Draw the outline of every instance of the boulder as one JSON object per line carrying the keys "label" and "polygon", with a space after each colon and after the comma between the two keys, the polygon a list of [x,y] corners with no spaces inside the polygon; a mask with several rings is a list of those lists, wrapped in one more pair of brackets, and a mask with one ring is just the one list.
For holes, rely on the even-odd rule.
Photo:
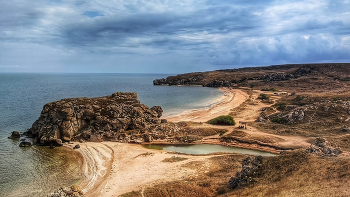
{"label": "boulder", "polygon": [[75,145],[73,149],[79,149],[80,147],[80,145],[78,144],[76,145]]}
{"label": "boulder", "polygon": [[19,145],[19,147],[29,147],[33,145],[31,143],[26,141],[22,141]]}
{"label": "boulder", "polygon": [[255,156],[250,156],[243,160],[241,164],[242,164],[242,170],[239,172],[237,172],[235,177],[231,177],[228,184],[230,189],[234,189],[243,186],[245,186],[253,182],[254,182],[253,175],[255,175],[257,172],[262,163],[263,158],[262,156],[258,156],[254,157]]}
{"label": "boulder", "polygon": [[346,126],[343,126],[341,130],[341,131],[346,132],[350,132],[350,127]]}
{"label": "boulder", "polygon": [[8,137],[9,139],[20,138],[20,133],[18,131],[14,131],[12,132],[10,137]]}
{"label": "boulder", "polygon": [[307,152],[318,155],[336,156],[342,153],[341,149],[337,147],[335,148],[332,147],[328,145],[328,142],[323,138],[316,138],[315,142],[309,146],[306,150]]}

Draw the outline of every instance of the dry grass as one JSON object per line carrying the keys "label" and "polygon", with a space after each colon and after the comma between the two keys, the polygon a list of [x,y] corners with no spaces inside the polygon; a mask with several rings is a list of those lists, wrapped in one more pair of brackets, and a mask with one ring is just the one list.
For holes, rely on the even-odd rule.
{"label": "dry grass", "polygon": [[[350,125],[350,122],[347,122],[348,116],[349,118],[348,109],[342,107],[335,102],[340,99],[347,102],[350,98],[348,94],[343,94],[335,96],[331,96],[326,94],[305,94],[294,96],[282,97],[275,105],[271,106],[279,111],[272,116],[276,116],[280,113],[287,113],[292,110],[287,107],[293,105],[297,107],[302,106],[315,106],[318,108],[313,108],[309,107],[305,112],[305,116],[303,120],[288,124],[281,124],[270,122],[265,122],[259,123],[255,122],[249,124],[254,127],[255,127],[264,132],[276,134],[281,135],[297,135],[301,136],[312,137],[335,136],[345,134],[341,131],[341,127],[345,125]],[[329,100],[331,103],[321,103],[325,100]],[[325,106],[329,108],[329,111],[324,111]],[[269,119],[274,119],[271,115]]]}
{"label": "dry grass", "polygon": [[303,151],[295,151],[282,156],[265,158],[258,174],[257,175],[255,184],[249,187],[240,189],[230,192],[228,196],[348,196],[350,192],[346,189],[349,185],[350,171],[350,162],[341,158],[323,158],[308,154]]}
{"label": "dry grass", "polygon": [[142,195],[140,191],[131,191],[133,192],[129,192],[121,195],[118,197],[142,197]]}
{"label": "dry grass", "polygon": [[196,127],[186,127],[181,130],[188,135],[206,136],[210,136],[219,134],[224,133],[225,133],[229,130],[223,129],[210,128]]}
{"label": "dry grass", "polygon": [[145,197],[152,196],[182,196],[186,197],[195,196],[349,196],[350,176],[350,163],[348,159],[335,157],[319,157],[300,150],[274,157],[264,157],[263,162],[260,168],[253,178],[255,182],[251,185],[246,187],[233,190],[228,189],[227,186],[229,179],[241,170],[241,161],[247,156],[239,155],[234,155],[218,156],[211,159],[212,164],[208,173],[200,173],[200,169],[204,167],[204,163],[198,162],[190,162],[182,167],[186,167],[199,170],[199,175],[197,178],[191,177],[181,181],[171,182],[150,187],[145,189],[144,194]]}
{"label": "dry grass", "polygon": [[174,162],[178,162],[182,161],[187,160],[187,158],[179,157],[172,157],[170,158],[166,158],[163,160],[161,161],[164,162],[169,162],[173,163]]}

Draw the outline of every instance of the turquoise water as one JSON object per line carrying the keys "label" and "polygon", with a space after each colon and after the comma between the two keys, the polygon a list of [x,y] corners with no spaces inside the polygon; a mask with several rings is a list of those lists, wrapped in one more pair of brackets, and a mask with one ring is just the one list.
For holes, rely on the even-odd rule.
{"label": "turquoise water", "polygon": [[19,140],[13,140],[7,139],[11,132],[15,130],[22,132],[26,131],[39,116],[44,104],[65,98],[80,97],[97,97],[109,95],[115,92],[137,92],[140,101],[150,107],[156,105],[160,105],[164,110],[164,115],[169,115],[187,110],[207,107],[211,101],[224,94],[217,89],[198,87],[153,86],[153,79],[166,77],[168,75],[138,74],[20,74],[0,73],[0,170],[0,196],[43,196],[55,189],[63,185],[70,185],[80,181],[79,169],[80,161],[77,155],[71,154],[66,154],[66,150],[62,148],[56,148],[52,150],[44,147],[18,148]]}
{"label": "turquoise water", "polygon": [[144,145],[145,148],[153,149],[170,151],[189,154],[206,154],[222,152],[227,153],[235,153],[252,155],[271,156],[275,156],[275,154],[270,153],[257,150],[241,148],[227,146],[217,145],[204,144],[192,145],[155,145],[151,144],[153,145]]}

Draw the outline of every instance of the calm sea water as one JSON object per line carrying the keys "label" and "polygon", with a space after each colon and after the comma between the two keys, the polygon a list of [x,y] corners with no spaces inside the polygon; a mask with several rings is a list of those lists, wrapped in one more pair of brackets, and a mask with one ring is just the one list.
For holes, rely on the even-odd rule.
{"label": "calm sea water", "polygon": [[211,101],[218,98],[224,94],[217,89],[198,87],[158,86],[153,86],[152,80],[164,77],[168,75],[152,74],[18,74],[0,73],[0,196],[44,196],[48,193],[62,186],[68,186],[74,184],[79,183],[81,176],[80,172],[81,162],[78,154],[65,154],[68,152],[63,148],[48,149],[44,147],[18,148],[19,140],[12,140],[7,138],[12,131],[16,130],[22,132],[26,131],[39,116],[44,104],[65,98],[80,97],[97,97],[109,95],[115,92],[137,92],[139,100],[150,107],[157,105],[162,106],[165,115],[171,115],[182,111],[199,108],[207,107]]}

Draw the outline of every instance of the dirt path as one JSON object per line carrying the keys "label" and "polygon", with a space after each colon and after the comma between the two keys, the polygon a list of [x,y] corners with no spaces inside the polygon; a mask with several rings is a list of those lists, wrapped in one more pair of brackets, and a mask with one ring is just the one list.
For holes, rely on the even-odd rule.
{"label": "dirt path", "polygon": [[[250,96],[242,90],[236,89],[221,89],[226,92],[223,102],[209,109],[196,110],[181,114],[177,116],[167,118],[168,121],[178,122],[181,121],[204,122],[221,115],[227,115],[232,112],[235,112],[235,110],[239,110],[239,113],[236,113],[235,118],[236,123],[239,123],[239,121],[248,122],[253,122],[259,117],[262,108],[266,108],[271,106],[272,104],[263,103],[257,99],[259,95],[264,92],[258,90],[254,90]],[[261,131],[254,127],[248,126],[248,129],[240,130],[252,136],[263,137],[267,138],[269,137],[277,139],[278,142],[274,145],[285,147],[307,147],[311,144],[307,142],[308,138],[299,136],[284,136],[273,134],[266,133]],[[207,127],[212,128],[227,129],[228,131],[225,135],[230,134],[233,130],[237,130],[239,126],[218,126],[206,124],[202,124],[194,127]],[[214,142],[215,140],[220,138],[219,135],[215,135],[204,138],[202,141],[207,142]],[[276,96],[272,96],[272,100],[277,100],[281,97]],[[238,109],[239,107],[244,108],[244,110]]]}

